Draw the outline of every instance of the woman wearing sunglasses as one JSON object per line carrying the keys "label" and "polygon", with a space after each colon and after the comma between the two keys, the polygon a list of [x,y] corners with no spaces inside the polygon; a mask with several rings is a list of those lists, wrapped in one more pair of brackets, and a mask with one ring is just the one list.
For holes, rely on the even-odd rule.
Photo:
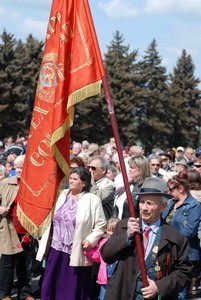
{"label": "woman wearing sunglasses", "polygon": [[[183,171],[169,179],[167,183],[169,192],[173,197],[173,199],[169,201],[169,203],[166,209],[163,213],[163,218],[177,230],[187,238],[189,242],[189,252],[188,256],[194,265],[194,272],[193,277],[197,277],[196,270],[196,265],[199,261],[200,257],[200,249],[198,235],[198,228],[200,220],[201,214],[201,207],[199,203],[190,193],[190,188],[187,173]],[[179,299],[185,300],[189,299],[188,293],[191,286],[185,288],[180,292],[178,300]]]}

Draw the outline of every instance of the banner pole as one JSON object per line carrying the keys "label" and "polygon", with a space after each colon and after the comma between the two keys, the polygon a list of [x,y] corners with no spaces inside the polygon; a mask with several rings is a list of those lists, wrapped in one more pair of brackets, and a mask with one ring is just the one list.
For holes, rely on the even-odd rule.
{"label": "banner pole", "polygon": [[[109,115],[110,115],[111,124],[117,148],[117,150],[120,162],[124,184],[128,201],[128,204],[130,216],[135,218],[136,216],[133,202],[127,175],[124,161],[123,156],[121,149],[120,139],[117,124],[110,92],[108,82],[106,75],[105,74],[102,78],[102,82],[105,95],[108,106]],[[140,239],[140,235],[136,233],[134,236],[136,247],[142,278],[143,286],[147,288],[148,284],[145,265],[143,251]],[[101,54],[97,37],[95,28],[88,1],[84,2],[88,7],[89,19],[92,21],[91,26],[94,28],[94,32],[96,40],[95,47],[96,45],[97,56],[101,57]],[[104,68],[102,58],[101,58],[102,66],[104,70]]]}
{"label": "banner pole", "polygon": [[[130,216],[136,218],[136,216],[133,202],[132,197],[130,190],[130,186],[128,181],[128,177],[126,171],[124,160],[121,148],[120,139],[117,124],[115,115],[112,101],[109,89],[108,81],[106,76],[105,75],[102,79],[103,87],[108,107],[108,111],[110,116],[111,124],[116,144],[120,165],[122,173],[124,184],[127,197]],[[140,269],[142,277],[143,286],[147,288],[148,284],[144,259],[143,251],[140,239],[140,234],[136,233],[134,236],[138,258],[139,260]]]}

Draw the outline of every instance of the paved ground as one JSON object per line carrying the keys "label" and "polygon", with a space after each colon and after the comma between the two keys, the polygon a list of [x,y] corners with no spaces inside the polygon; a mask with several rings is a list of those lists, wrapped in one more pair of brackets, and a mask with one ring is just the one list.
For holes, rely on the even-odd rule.
{"label": "paved ground", "polygon": [[[190,299],[197,300],[201,300],[201,285],[198,290],[193,292],[193,298]],[[32,287],[34,292],[38,290],[38,278],[36,278],[32,280],[31,283]],[[12,297],[12,300],[17,300],[17,296],[15,293]],[[40,298],[36,297],[37,300],[40,300]],[[119,299],[122,300],[124,299]],[[61,300],[63,300],[62,298]]]}

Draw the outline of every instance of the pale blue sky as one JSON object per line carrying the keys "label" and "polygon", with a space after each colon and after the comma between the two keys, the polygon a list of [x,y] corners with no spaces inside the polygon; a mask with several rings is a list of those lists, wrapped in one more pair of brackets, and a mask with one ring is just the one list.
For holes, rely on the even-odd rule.
{"label": "pale blue sky", "polygon": [[[145,51],[150,43],[155,38],[158,45],[158,50],[163,60],[163,65],[167,67],[168,72],[172,72],[172,69],[182,52],[182,49],[186,49],[187,53],[191,55],[196,68],[195,75],[201,79],[201,0],[89,0],[93,18],[102,54],[107,51],[107,47],[113,38],[113,34],[118,30],[123,35],[125,40],[124,45],[130,45],[130,50],[139,49],[139,59],[143,56]],[[9,32],[14,34],[17,39],[21,38],[23,41],[31,32],[37,39],[44,39],[48,20],[50,12],[51,0],[0,0],[0,34],[5,29]]]}

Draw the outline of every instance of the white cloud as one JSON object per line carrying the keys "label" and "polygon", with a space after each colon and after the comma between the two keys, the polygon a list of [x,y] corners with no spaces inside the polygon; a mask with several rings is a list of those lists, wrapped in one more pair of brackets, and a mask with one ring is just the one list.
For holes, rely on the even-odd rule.
{"label": "white cloud", "polygon": [[3,16],[5,13],[5,9],[2,7],[0,7],[0,16]]}
{"label": "white cloud", "polygon": [[140,11],[139,12],[139,8],[135,7],[134,8],[133,1],[127,0],[111,0],[106,3],[105,3],[102,1],[99,2],[99,7],[104,10],[107,14],[109,16],[115,18],[125,18],[138,16]]}
{"label": "white cloud", "polygon": [[27,18],[25,19],[20,21],[17,25],[17,30],[23,34],[24,36],[28,36],[31,32],[36,38],[36,35],[38,39],[39,38],[44,39],[45,37],[47,25],[47,22],[43,21],[41,21],[31,18]]}
{"label": "white cloud", "polygon": [[182,24],[178,25],[174,32],[175,36],[175,40],[177,41],[177,45],[183,49],[184,49],[188,52],[187,53],[191,55],[194,63],[197,64],[196,69],[198,69],[198,64],[200,61],[200,55],[201,35],[201,28],[197,23],[193,24],[191,24],[191,26],[187,24]]}
{"label": "white cloud", "polygon": [[180,17],[190,18],[191,20],[197,18],[201,16],[201,0],[140,0],[142,1],[136,0],[99,0],[99,7],[105,11],[108,16],[114,18],[126,18],[135,17],[141,15],[152,15],[150,14],[160,15],[162,14]]}
{"label": "white cloud", "polygon": [[165,14],[169,13],[178,15],[182,15],[183,14],[191,16],[192,14],[195,16],[201,15],[201,1],[199,0],[147,0],[145,4],[144,11],[145,12],[149,14],[158,14],[165,13]]}
{"label": "white cloud", "polygon": [[19,17],[19,14],[13,11],[11,11],[7,9],[4,7],[0,7],[0,15],[3,20],[6,19],[6,20],[15,21],[15,19]]}
{"label": "white cloud", "polygon": [[176,65],[177,61],[181,56],[184,49],[187,51],[187,55],[191,55],[192,60],[195,65],[195,71],[199,71],[199,66],[198,62],[199,62],[200,53],[198,49],[198,46],[192,44],[188,47],[183,46],[185,45],[181,45],[181,47],[173,47],[169,46],[163,47],[160,49],[159,49],[162,59],[162,65],[166,66],[168,71],[171,72],[171,71]]}

